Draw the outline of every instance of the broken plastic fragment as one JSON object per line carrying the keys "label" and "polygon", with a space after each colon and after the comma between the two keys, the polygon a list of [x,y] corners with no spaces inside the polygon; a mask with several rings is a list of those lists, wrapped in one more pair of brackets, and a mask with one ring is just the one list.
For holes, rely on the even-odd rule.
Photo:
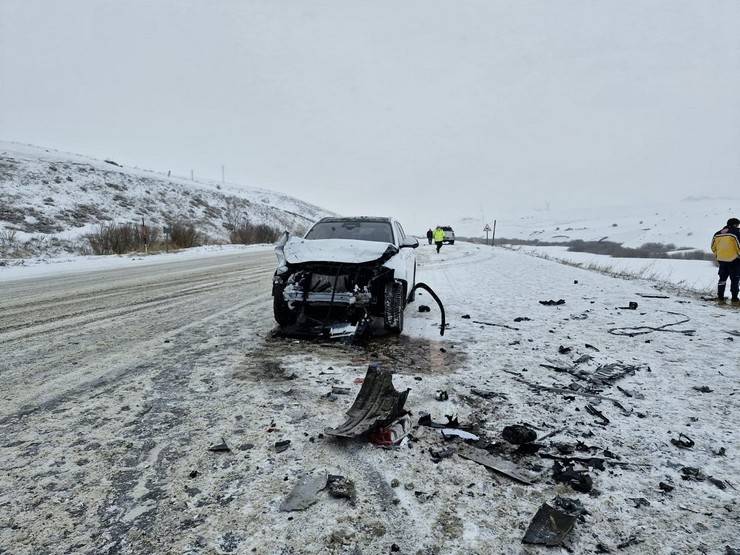
{"label": "broken plastic fragment", "polygon": [[378,364],[370,364],[360,390],[353,404],[347,412],[347,418],[344,423],[335,428],[326,428],[325,433],[329,436],[351,438],[358,437],[376,428],[385,426],[406,413],[403,409],[409,390],[400,392],[395,389],[392,382],[392,371],[382,369]]}
{"label": "broken plastic fragment", "polygon": [[480,437],[464,430],[451,428],[443,428],[439,430],[445,439],[452,437],[458,437],[462,439],[467,440],[478,441]]}
{"label": "broken plastic fragment", "polygon": [[311,474],[307,474],[300,478],[292,490],[285,499],[281,505],[280,510],[285,512],[303,510],[316,503],[318,493],[326,487],[328,476],[326,472],[319,472]]}
{"label": "broken plastic fragment", "polygon": [[556,497],[552,504],[544,503],[539,509],[532,520],[522,540],[523,543],[551,546],[558,546],[562,545],[567,536],[573,528],[577,519],[584,511],[583,507],[579,501],[567,498]]}
{"label": "broken plastic fragment", "polygon": [[526,485],[532,485],[530,479],[524,476],[515,469],[512,464],[507,461],[498,458],[481,449],[463,443],[458,449],[458,455],[462,457],[482,465],[499,474]]}

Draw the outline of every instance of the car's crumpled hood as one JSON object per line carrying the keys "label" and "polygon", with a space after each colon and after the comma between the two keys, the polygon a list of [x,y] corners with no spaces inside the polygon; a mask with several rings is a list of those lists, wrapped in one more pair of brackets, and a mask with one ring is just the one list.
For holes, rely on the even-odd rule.
{"label": "car's crumpled hood", "polygon": [[398,253],[398,248],[389,243],[370,241],[342,239],[322,239],[308,240],[292,236],[284,245],[284,255],[288,264],[300,264],[310,262],[320,262],[358,264],[373,262],[381,263]]}

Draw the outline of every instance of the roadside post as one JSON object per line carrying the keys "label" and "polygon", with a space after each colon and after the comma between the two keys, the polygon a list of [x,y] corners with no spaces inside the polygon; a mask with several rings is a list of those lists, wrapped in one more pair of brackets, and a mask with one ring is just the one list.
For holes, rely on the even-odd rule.
{"label": "roadside post", "polygon": [[168,252],[169,236],[171,231],[170,227],[166,226],[163,226],[163,232],[165,236],[165,248],[167,254]]}
{"label": "roadside post", "polygon": [[491,230],[491,228],[489,224],[485,224],[485,226],[483,229],[483,230],[486,234],[486,245],[488,245],[489,238],[488,235]]}
{"label": "roadside post", "polygon": [[495,246],[495,242],[496,226],[497,221],[494,218],[494,223],[493,228],[491,245],[492,247]]}
{"label": "roadside post", "polygon": [[145,249],[145,254],[148,254],[148,231],[145,224],[144,218],[142,216],[141,229],[141,234]]}

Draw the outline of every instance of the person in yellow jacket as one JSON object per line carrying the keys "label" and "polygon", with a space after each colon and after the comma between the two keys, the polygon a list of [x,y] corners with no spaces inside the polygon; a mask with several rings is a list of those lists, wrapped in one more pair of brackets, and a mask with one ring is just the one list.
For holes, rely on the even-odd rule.
{"label": "person in yellow jacket", "polygon": [[436,246],[436,252],[439,253],[444,241],[445,237],[445,231],[438,226],[435,230],[433,234],[434,241]]}
{"label": "person in yellow jacket", "polygon": [[740,303],[740,299],[738,293],[740,286],[740,221],[736,218],[730,218],[727,222],[726,226],[715,234],[712,241],[711,248],[718,262],[719,268],[718,294],[717,298],[721,302],[725,300],[725,294],[726,282],[729,276],[731,284],[730,289],[733,303]]}

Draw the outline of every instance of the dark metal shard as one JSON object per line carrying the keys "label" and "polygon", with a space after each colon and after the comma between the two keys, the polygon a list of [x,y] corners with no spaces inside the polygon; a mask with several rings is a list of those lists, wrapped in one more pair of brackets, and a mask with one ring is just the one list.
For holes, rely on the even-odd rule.
{"label": "dark metal shard", "polygon": [[368,369],[361,388],[353,404],[347,412],[347,421],[335,428],[325,428],[325,434],[336,437],[353,438],[369,432],[376,427],[386,425],[406,413],[403,409],[409,390],[400,392],[395,389],[392,382],[392,372],[382,368],[376,364],[371,364]]}

